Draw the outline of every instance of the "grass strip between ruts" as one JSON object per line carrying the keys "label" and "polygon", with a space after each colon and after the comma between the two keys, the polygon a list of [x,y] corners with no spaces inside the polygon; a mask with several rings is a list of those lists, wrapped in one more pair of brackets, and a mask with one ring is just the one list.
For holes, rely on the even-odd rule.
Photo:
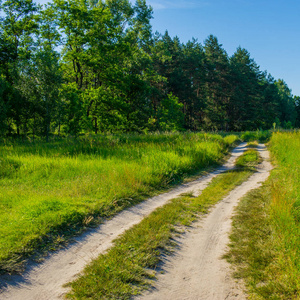
{"label": "grass strip between ruts", "polygon": [[[66,298],[75,299],[130,299],[132,295],[138,294],[151,285],[151,280],[155,275],[155,270],[162,259],[162,253],[168,252],[173,243],[172,238],[178,227],[188,226],[202,214],[205,214],[211,206],[226,196],[230,191],[243,182],[253,173],[253,169],[249,168],[247,164],[242,168],[228,172],[216,177],[200,196],[186,195],[172,200],[162,207],[156,210],[138,224],[133,227],[116,240],[113,247],[106,253],[101,255],[89,265],[85,269],[82,276],[73,282],[69,284],[72,289]],[[253,153],[246,152],[244,156],[250,156],[258,162],[258,156],[254,158]],[[249,159],[244,159],[248,164]]]}

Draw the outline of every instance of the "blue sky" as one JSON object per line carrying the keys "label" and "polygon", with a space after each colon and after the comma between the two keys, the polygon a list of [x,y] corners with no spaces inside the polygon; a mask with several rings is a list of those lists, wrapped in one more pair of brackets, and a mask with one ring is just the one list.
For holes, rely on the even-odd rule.
{"label": "blue sky", "polygon": [[[262,70],[267,70],[276,79],[283,78],[291,89],[293,94],[300,96],[300,0],[185,0],[148,0],[147,3],[152,6],[154,10],[152,23],[153,31],[157,31],[163,34],[167,29],[171,36],[178,36],[182,42],[186,42],[194,37],[202,44],[209,34],[215,35],[229,55],[233,54],[238,46],[246,48]],[[39,4],[49,2],[46,0],[38,0]]]}

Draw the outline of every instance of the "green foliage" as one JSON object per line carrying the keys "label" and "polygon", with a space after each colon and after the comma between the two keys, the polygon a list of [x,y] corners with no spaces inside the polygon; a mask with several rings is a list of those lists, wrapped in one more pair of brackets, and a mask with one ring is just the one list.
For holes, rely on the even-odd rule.
{"label": "green foliage", "polygon": [[263,143],[268,142],[272,135],[272,132],[270,131],[264,130],[266,131],[259,130],[255,130],[257,131],[250,131],[242,132],[240,138],[244,141],[249,142],[258,141]]}
{"label": "green foliage", "polygon": [[156,129],[163,131],[175,131],[182,130],[183,128],[184,115],[182,111],[182,109],[183,105],[177,101],[179,99],[171,94],[169,94],[167,98],[162,101],[158,109],[157,116],[158,114],[158,128]]}
{"label": "green foliage", "polygon": [[1,210],[0,223],[0,269],[6,272],[19,271],[22,260],[36,249],[50,248],[86,226],[86,219],[90,217],[97,223],[125,208],[140,202],[144,198],[183,180],[187,175],[217,164],[224,156],[233,139],[225,139],[218,135],[200,134],[182,134],[174,133],[170,134],[81,136],[76,139],[59,139],[46,142],[23,142],[4,140],[0,147],[0,206]]}
{"label": "green foliage", "polygon": [[42,7],[37,5],[31,0],[5,0],[1,6],[3,13],[0,25],[0,100],[1,114],[0,135],[45,136],[47,141],[52,133],[74,134],[94,132],[143,132],[161,130],[213,130],[234,131],[264,129],[270,129],[278,118],[282,128],[289,129],[295,127],[299,122],[299,110],[289,88],[283,80],[275,81],[271,76],[261,72],[247,50],[239,47],[234,55],[230,58],[215,36],[210,35],[202,46],[197,40],[193,39],[185,44],[181,43],[178,37],[171,38],[167,32],[163,35],[157,34],[153,35],[151,26],[152,10],[144,0],[139,0],[134,4],[128,0],[75,1],[71,0],[56,0]]}
{"label": "green foliage", "polygon": [[281,123],[284,123],[285,128],[288,129],[287,127],[292,127],[295,123],[297,115],[295,108],[295,105],[293,97],[290,90],[287,85],[283,80],[280,79],[275,83],[278,89],[278,93],[280,101],[280,113],[281,111],[280,119]]}
{"label": "green foliage", "polygon": [[300,97],[298,96],[294,96],[294,100],[295,108],[297,116],[296,120],[296,124],[295,124],[298,129],[300,126]]}
{"label": "green foliage", "polygon": [[88,128],[88,124],[87,126],[86,122],[83,126],[82,122],[84,122],[82,111],[83,109],[83,103],[81,93],[77,88],[75,83],[70,83],[68,84],[62,84],[61,88],[60,93],[62,100],[63,105],[61,114],[61,124],[65,125],[62,131],[64,131],[68,134],[75,136],[79,134],[82,128]]}
{"label": "green foliage", "polygon": [[[261,121],[266,119],[265,112],[266,108],[262,107],[261,103],[264,98],[260,94],[260,87],[261,83],[258,79],[262,76],[259,68],[251,57],[248,51],[239,47],[232,57],[230,58],[231,76],[231,80],[233,85],[232,98],[230,102],[231,120],[230,127],[235,130],[252,130],[257,128],[262,125],[258,123],[258,116],[265,115],[261,117]],[[272,108],[268,107],[268,114],[273,107]],[[274,99],[272,98],[267,101],[269,102]]]}
{"label": "green foliage", "polygon": [[5,95],[7,92],[8,88],[8,84],[3,76],[0,76],[0,136],[5,134],[7,130],[8,125],[7,122],[8,105],[5,101]]}
{"label": "green foliage", "polygon": [[222,130],[228,131],[229,127],[229,86],[230,88],[229,79],[229,60],[226,52],[218,42],[217,38],[211,34],[206,40],[204,45],[207,73],[206,85],[207,95],[207,103],[205,111],[205,121],[207,129]]}

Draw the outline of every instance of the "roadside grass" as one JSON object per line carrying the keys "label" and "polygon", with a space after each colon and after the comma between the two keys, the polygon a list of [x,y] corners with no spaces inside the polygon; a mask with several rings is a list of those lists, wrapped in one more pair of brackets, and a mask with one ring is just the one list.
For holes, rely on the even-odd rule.
{"label": "roadside grass", "polygon": [[264,143],[268,142],[272,135],[272,131],[268,130],[259,130],[255,131],[249,131],[243,132],[240,134],[240,138],[244,141],[249,142],[253,142],[258,141]]}
{"label": "roadside grass", "polygon": [[155,276],[156,270],[158,266],[163,260],[162,254],[166,254],[170,253],[176,244],[173,239],[174,234],[182,233],[183,226],[188,226],[202,215],[208,212],[209,208],[227,195],[232,189],[246,180],[254,172],[248,168],[248,160],[241,160],[241,167],[242,162],[246,162],[244,170],[242,167],[218,176],[214,179],[206,189],[204,189],[200,196],[195,197],[190,194],[186,194],[181,197],[172,200],[162,207],[156,210],[138,224],[127,231],[119,238],[115,240],[114,245],[107,253],[101,255],[86,267],[82,275],[76,280],[68,285],[72,288],[71,292],[66,297],[70,299],[131,299],[132,296],[140,293],[151,286],[151,281]]}
{"label": "roadside grass", "polygon": [[0,147],[0,273],[21,272],[24,259],[30,255],[54,249],[87,226],[92,226],[124,209],[141,201],[147,197],[180,182],[187,176],[219,163],[238,137],[233,135],[223,137],[215,134],[172,133],[172,134],[126,135],[86,136],[75,139],[57,139],[48,143],[38,142],[22,142],[3,140]]}
{"label": "roadside grass", "polygon": [[300,181],[300,133],[293,133],[274,133],[270,142],[270,149],[276,169],[272,171],[269,179],[260,189],[250,192],[240,203],[233,221],[230,250],[227,257],[237,267],[236,276],[245,279],[250,299],[300,299]]}

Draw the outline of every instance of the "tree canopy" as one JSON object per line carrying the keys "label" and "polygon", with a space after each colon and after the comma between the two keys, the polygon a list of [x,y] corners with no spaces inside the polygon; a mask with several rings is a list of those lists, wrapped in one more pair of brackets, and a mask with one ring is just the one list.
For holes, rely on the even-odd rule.
{"label": "tree canopy", "polygon": [[276,80],[266,72],[262,72],[247,50],[239,47],[230,58],[215,36],[211,35],[205,40],[203,45],[195,39],[182,44],[178,37],[171,38],[167,32],[153,34],[151,26],[152,10],[144,0],[137,0],[135,4],[128,0],[54,0],[43,7],[30,0],[6,0],[1,5],[0,46],[0,135],[21,135],[44,136],[47,140],[50,134],[68,134],[75,135],[87,132],[137,132],[163,130],[216,130],[233,131],[267,129],[277,126],[286,128],[299,127],[300,121],[299,97],[293,95],[283,79]]}

